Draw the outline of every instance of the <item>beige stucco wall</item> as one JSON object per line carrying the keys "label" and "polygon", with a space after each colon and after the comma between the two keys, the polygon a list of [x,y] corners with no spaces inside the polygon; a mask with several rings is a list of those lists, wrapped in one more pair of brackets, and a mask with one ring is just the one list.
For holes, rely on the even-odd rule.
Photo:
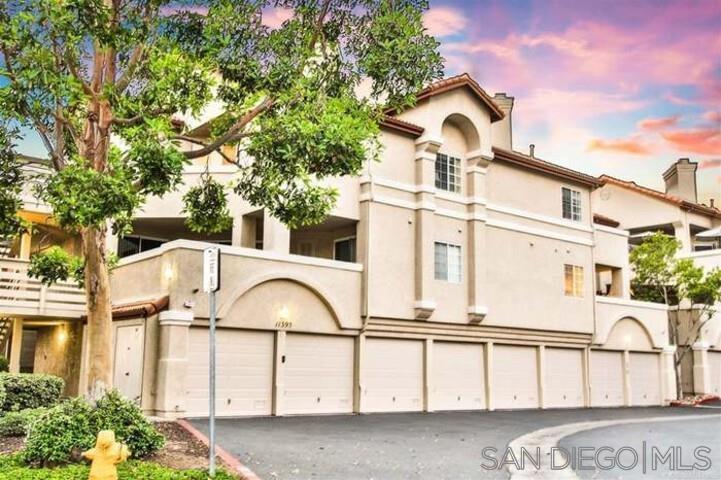
{"label": "beige stucco wall", "polygon": [[79,393],[78,386],[81,360],[82,338],[82,323],[77,321],[38,328],[35,349],[34,372],[55,375],[62,378],[65,382],[65,388],[63,394],[67,396],[74,396]]}
{"label": "beige stucco wall", "polygon": [[608,348],[619,348],[614,339],[609,345],[609,339],[612,331],[615,330],[620,321],[625,320],[620,329],[625,332],[617,336],[623,339],[623,349],[632,350],[636,349],[641,350],[647,349],[646,344],[646,337],[642,337],[630,330],[626,332],[624,325],[629,324],[626,320],[631,319],[637,324],[641,326],[654,348],[661,348],[668,344],[668,310],[664,305],[621,299],[598,297],[596,303],[596,318],[595,333],[592,344]]}

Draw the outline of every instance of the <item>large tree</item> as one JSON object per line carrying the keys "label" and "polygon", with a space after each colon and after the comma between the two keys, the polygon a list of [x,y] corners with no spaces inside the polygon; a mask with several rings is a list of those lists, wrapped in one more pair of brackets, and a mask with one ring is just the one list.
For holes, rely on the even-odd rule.
{"label": "large tree", "polygon": [[[238,164],[239,180],[231,190],[292,227],[320,221],[332,208],[337,192],[318,182],[325,177],[358,173],[377,139],[378,123],[386,109],[399,109],[414,103],[414,93],[443,73],[436,42],[423,28],[422,15],[428,4],[418,0],[226,0],[204,1],[118,0],[0,0],[0,184],[18,184],[22,179],[13,145],[18,129],[35,129],[47,151],[53,169],[36,191],[52,208],[55,219],[64,229],[81,235],[83,250],[82,266],[56,251],[33,265],[34,272],[50,282],[79,270],[86,290],[89,342],[88,397],[97,398],[111,385],[111,302],[106,238],[110,227],[117,235],[128,231],[134,214],[149,195],[161,196],[178,188],[185,165],[192,159],[202,157],[233,144],[253,161],[241,163],[225,155],[226,160]],[[193,230],[211,232],[229,226],[226,189],[207,175],[185,195],[187,223]],[[213,102],[220,102],[224,113],[210,122],[210,134],[198,139],[173,116],[197,117]],[[18,189],[4,189],[0,196],[0,235],[15,234],[22,225],[15,216]],[[263,14],[288,15],[280,25],[268,26]],[[183,142],[197,144],[193,150],[181,148]],[[366,95],[358,95],[359,86],[367,87]]]}
{"label": "large tree", "polygon": [[689,258],[678,258],[681,245],[677,239],[658,231],[646,239],[630,252],[630,261],[634,271],[634,278],[632,282],[633,297],[636,299],[666,304],[669,308],[668,326],[669,342],[677,347],[674,360],[677,395],[678,399],[683,396],[681,366],[684,359],[700,336],[704,328],[714,317],[717,305],[721,300],[721,268],[714,268],[707,271]]}

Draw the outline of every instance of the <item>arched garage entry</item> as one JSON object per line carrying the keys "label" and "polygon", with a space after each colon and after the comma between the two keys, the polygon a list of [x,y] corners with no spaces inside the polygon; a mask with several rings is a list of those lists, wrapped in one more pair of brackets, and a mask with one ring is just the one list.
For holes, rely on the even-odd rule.
{"label": "arched garage entry", "polygon": [[[265,278],[246,285],[229,305],[221,307],[217,336],[217,413],[223,416],[320,413],[349,413],[353,409],[354,337],[342,334],[335,311],[316,289],[296,279],[288,278]],[[206,328],[195,327],[190,330],[188,380],[188,411],[190,415],[207,415],[207,395],[208,333]]]}
{"label": "arched garage entry", "polygon": [[591,406],[620,406],[624,405],[635,406],[662,405],[661,354],[655,350],[649,333],[640,321],[631,317],[625,317],[618,320],[611,329],[607,341],[598,349],[591,350],[590,358]]}

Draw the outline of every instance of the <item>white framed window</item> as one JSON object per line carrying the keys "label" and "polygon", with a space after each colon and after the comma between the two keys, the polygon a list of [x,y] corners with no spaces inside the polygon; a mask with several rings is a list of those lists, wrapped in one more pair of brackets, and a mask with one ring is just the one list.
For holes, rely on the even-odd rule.
{"label": "white framed window", "polygon": [[563,218],[575,221],[582,221],[581,192],[567,187],[562,187],[562,212]]}
{"label": "white framed window", "polygon": [[584,285],[584,269],[580,266],[566,264],[564,267],[564,292],[566,296],[583,297]]}
{"label": "white framed window", "polygon": [[436,154],[435,169],[435,188],[456,193],[461,193],[461,162],[459,158],[440,153]]}
{"label": "white framed window", "polygon": [[434,251],[435,257],[435,279],[446,281],[453,283],[460,283],[462,277],[461,246],[440,242],[435,242],[435,247]]}
{"label": "white framed window", "polygon": [[334,241],[334,259],[339,261],[352,262],[356,262],[356,237],[349,237],[345,238],[338,239]]}

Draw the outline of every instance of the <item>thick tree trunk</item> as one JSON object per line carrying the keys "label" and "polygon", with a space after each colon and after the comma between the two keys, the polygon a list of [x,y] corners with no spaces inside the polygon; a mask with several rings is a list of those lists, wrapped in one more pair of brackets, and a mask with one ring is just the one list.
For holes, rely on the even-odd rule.
{"label": "thick tree trunk", "polygon": [[85,262],[85,284],[87,305],[88,327],[88,364],[86,397],[92,402],[98,401],[112,386],[112,345],[111,341],[112,333],[112,320],[109,275],[106,256],[106,228],[86,228],[82,233],[83,247]]}

